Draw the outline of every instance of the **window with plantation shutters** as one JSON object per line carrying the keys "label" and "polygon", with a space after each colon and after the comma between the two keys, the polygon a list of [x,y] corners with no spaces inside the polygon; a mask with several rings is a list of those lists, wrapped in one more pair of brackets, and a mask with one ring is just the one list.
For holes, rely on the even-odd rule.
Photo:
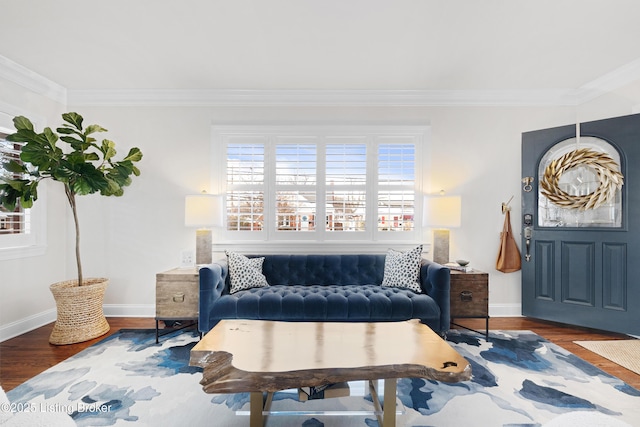
{"label": "window with plantation shutters", "polygon": [[326,146],[326,184],[325,188],[326,214],[326,230],[330,232],[364,232],[367,228],[366,220],[367,215],[367,145],[364,140],[356,137],[353,141],[336,143],[336,139],[347,139],[345,138],[330,138]]}
{"label": "window with plantation shutters", "polygon": [[315,230],[316,224],[316,201],[317,187],[316,183],[317,165],[317,143],[308,141],[308,138],[293,138],[279,139],[275,146],[275,231],[295,231],[302,232]]}
{"label": "window with plantation shutters", "polygon": [[[14,210],[10,212],[2,206],[0,206],[0,236],[12,234],[26,234],[30,233],[30,209],[23,209],[19,204]],[[4,164],[12,160],[20,162],[20,155],[22,147],[22,143],[11,142],[6,140],[7,134],[0,132],[0,177],[11,179],[21,177],[3,168]]]}
{"label": "window with plantation shutters", "polygon": [[378,189],[377,193],[378,209],[378,231],[405,231],[414,229],[415,205],[415,159],[416,147],[412,144],[397,143],[397,144],[383,143],[378,146]]}
{"label": "window with plantation shutters", "polygon": [[[39,185],[38,190],[38,201],[28,209],[23,209],[19,204],[10,212],[0,205],[0,260],[16,259],[43,255],[46,250],[47,185]],[[44,119],[0,102],[0,178],[20,178],[17,174],[8,170],[4,166],[5,162],[12,160],[20,161],[20,155],[23,148],[23,143],[10,142],[6,140],[7,136],[15,131],[13,124],[13,117],[20,115],[34,117],[34,123],[37,127],[42,128],[41,124],[44,123]]]}
{"label": "window with plantation shutters", "polygon": [[227,172],[226,176],[227,192],[226,202],[227,214],[227,229],[233,231],[261,231],[264,227],[264,207],[265,185],[264,174],[265,162],[264,143],[256,142],[250,140],[238,141],[231,142],[226,146]]}
{"label": "window with plantation shutters", "polygon": [[221,190],[226,196],[226,228],[229,238],[254,238],[266,241],[271,240],[338,241],[351,239],[361,241],[416,238],[416,199],[420,200],[418,187],[420,146],[424,140],[424,129],[408,127],[357,127],[239,126],[222,126],[214,128],[214,149],[225,153],[224,164],[217,168],[227,173],[219,180],[225,185]]}

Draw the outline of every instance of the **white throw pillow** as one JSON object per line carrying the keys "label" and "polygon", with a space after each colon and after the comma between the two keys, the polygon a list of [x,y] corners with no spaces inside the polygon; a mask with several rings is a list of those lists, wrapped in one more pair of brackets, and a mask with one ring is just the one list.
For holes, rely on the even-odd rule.
{"label": "white throw pillow", "polygon": [[252,258],[248,258],[242,254],[226,251],[227,254],[231,286],[230,291],[231,294],[243,290],[252,288],[269,286],[264,275],[262,273],[262,268],[264,257]]}
{"label": "white throw pillow", "polygon": [[390,249],[387,253],[385,260],[384,276],[382,286],[406,288],[418,293],[422,293],[419,281],[421,258],[422,260],[422,244],[417,247],[404,253]]}

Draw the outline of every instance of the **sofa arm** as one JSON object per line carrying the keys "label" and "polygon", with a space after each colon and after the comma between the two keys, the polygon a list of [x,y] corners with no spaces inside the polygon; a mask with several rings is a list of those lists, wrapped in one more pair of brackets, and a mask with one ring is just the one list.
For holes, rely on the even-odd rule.
{"label": "sofa arm", "polygon": [[225,290],[228,272],[228,267],[226,259],[222,259],[208,265],[204,266],[199,269],[199,314],[198,327],[201,332],[206,333],[216,324],[210,324],[210,315],[214,301],[222,295]]}
{"label": "sofa arm", "polygon": [[440,330],[444,333],[449,330],[450,324],[450,270],[446,267],[426,259],[422,259],[420,271],[420,282],[422,290],[427,294],[433,298],[440,308],[441,312],[440,319]]}

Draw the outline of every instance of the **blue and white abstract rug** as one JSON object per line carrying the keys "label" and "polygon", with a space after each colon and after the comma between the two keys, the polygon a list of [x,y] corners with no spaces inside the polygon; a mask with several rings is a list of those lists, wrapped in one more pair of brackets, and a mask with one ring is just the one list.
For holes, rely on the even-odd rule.
{"label": "blue and white abstract rug", "polygon": [[[449,384],[421,379],[402,379],[398,381],[398,399],[404,407],[404,413],[397,416],[397,426],[467,427],[471,426],[532,427],[544,425],[562,414],[578,411],[600,417],[633,425],[640,425],[640,392],[563,349],[528,331],[492,331],[489,343],[473,332],[451,331],[447,340],[472,363],[473,377],[471,381]],[[213,395],[204,393],[199,383],[202,377],[201,370],[188,366],[190,350],[198,338],[193,332],[174,332],[155,344],[154,330],[123,330],[44,372],[7,393],[13,407],[28,410],[69,413],[78,426],[244,426],[249,424],[248,416],[235,414],[237,410],[248,411],[249,394]],[[313,415],[269,416],[266,427],[377,426],[376,416],[371,415],[347,416]],[[370,396],[334,398],[303,403],[298,401],[294,390],[276,393],[273,409],[306,410],[309,403],[333,410],[370,408]]]}

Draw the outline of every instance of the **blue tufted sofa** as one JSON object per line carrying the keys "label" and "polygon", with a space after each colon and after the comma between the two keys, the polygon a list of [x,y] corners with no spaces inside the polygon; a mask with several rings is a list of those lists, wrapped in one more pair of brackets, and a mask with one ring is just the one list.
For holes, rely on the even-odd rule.
{"label": "blue tufted sofa", "polygon": [[449,269],[425,259],[421,260],[420,275],[421,294],[407,289],[381,286],[385,265],[385,254],[355,254],[333,255],[264,255],[263,272],[270,286],[244,290],[230,294],[229,271],[226,258],[203,267],[199,271],[200,290],[199,303],[199,330],[205,334],[222,319],[251,319],[297,321],[395,321],[418,319],[442,335],[448,331],[450,323],[450,273]]}

